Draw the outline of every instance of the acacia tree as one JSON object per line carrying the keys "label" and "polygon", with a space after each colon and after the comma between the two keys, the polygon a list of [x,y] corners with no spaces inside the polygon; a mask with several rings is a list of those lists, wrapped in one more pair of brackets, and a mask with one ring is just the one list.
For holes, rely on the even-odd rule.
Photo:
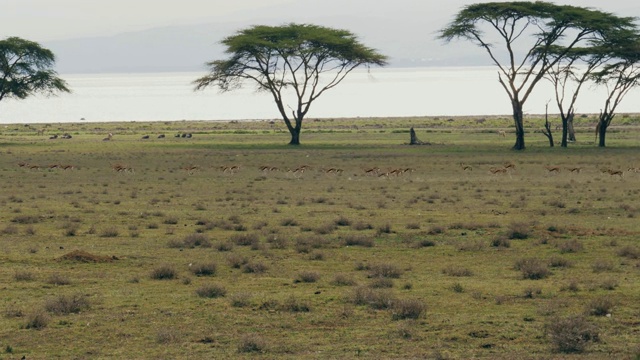
{"label": "acacia tree", "polygon": [[[226,46],[226,53],[231,54],[228,59],[209,62],[210,73],[194,82],[198,91],[213,85],[218,86],[223,93],[241,87],[246,79],[255,82],[259,91],[265,91],[271,94],[284,121],[291,135],[290,145],[299,145],[302,123],[313,102],[326,91],[336,86],[356,67],[373,65],[386,66],[387,57],[360,43],[354,34],[348,31],[307,24],[290,24],[282,26],[252,26],[222,40],[222,44]],[[289,104],[285,99],[288,95],[294,100]],[[290,116],[287,107],[291,112]]]}
{"label": "acacia tree", "polygon": [[613,49],[615,60],[611,63],[606,64],[602,69],[593,73],[592,76],[596,83],[605,86],[607,90],[604,107],[600,112],[599,119],[596,129],[596,139],[599,137],[598,147],[605,147],[606,143],[606,132],[612,121],[615,116],[617,108],[629,91],[640,84],[640,37],[635,33],[630,42],[623,43]]}
{"label": "acacia tree", "polygon": [[[535,87],[548,71],[570,51],[583,43],[599,39],[604,32],[617,28],[631,28],[635,26],[632,18],[621,18],[609,13],[585,8],[539,1],[533,2],[517,1],[515,2],[493,2],[468,5],[461,10],[450,24],[441,30],[439,37],[447,41],[457,38],[466,39],[485,49],[493,62],[498,68],[499,82],[507,93],[512,106],[516,137],[514,150],[525,150],[523,116],[523,107]],[[503,46],[501,50],[495,47],[492,41],[496,36]],[[548,56],[551,49],[564,49],[555,56]],[[485,27],[495,33],[493,37],[485,34]]]}
{"label": "acacia tree", "polygon": [[58,77],[56,72],[52,68],[55,63],[55,55],[49,50],[42,47],[37,43],[16,37],[10,37],[0,41],[0,101],[6,98],[24,99],[36,93],[43,93],[47,95],[52,95],[58,92],[70,92],[65,81]]}
{"label": "acacia tree", "polygon": [[[573,125],[578,97],[583,85],[590,79],[593,72],[610,58],[607,51],[602,46],[594,46],[586,48],[575,48],[565,54],[563,58],[550,68],[545,76],[554,86],[555,94],[555,101],[561,118],[562,128],[561,147],[568,147],[568,141],[576,141]],[[556,52],[563,52],[563,49],[557,49]],[[546,130],[550,132],[550,127]]]}

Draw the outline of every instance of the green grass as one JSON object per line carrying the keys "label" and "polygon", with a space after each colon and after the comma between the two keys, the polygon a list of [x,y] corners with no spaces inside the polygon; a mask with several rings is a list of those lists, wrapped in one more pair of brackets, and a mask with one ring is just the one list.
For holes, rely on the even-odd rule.
{"label": "green grass", "polygon": [[[640,189],[640,174],[630,173],[619,179],[599,170],[638,167],[638,118],[629,116],[608,135],[608,149],[593,146],[591,116],[578,120],[578,142],[565,149],[548,147],[546,138],[537,131],[542,119],[528,118],[527,151],[509,151],[514,139],[498,137],[496,129],[511,129],[508,118],[488,118],[480,124],[473,118],[329,119],[305,122],[300,147],[287,147],[288,136],[279,122],[210,122],[69,124],[49,125],[45,137],[22,125],[11,125],[0,132],[0,264],[0,349],[11,349],[11,358],[291,358],[532,358],[634,358],[640,354],[637,324],[640,289]],[[414,168],[415,172],[397,176],[367,176],[363,170],[374,167],[387,171],[398,168]],[[406,146],[409,126],[430,146]],[[515,163],[515,171],[492,176],[489,168]],[[71,132],[70,140],[48,140],[49,134]],[[72,164],[74,170],[48,169],[51,164]],[[310,166],[302,175],[285,172],[303,165]],[[177,132],[192,132],[193,139],[173,138]],[[560,174],[549,174],[544,166],[560,166]],[[41,166],[39,170],[17,166],[21,162]],[[261,172],[260,166],[277,167],[281,171]],[[225,173],[220,166],[235,166],[240,170]],[[583,170],[575,175],[565,168],[580,166]],[[114,132],[113,141],[101,141],[107,132]],[[134,171],[113,171],[116,163]],[[344,170],[339,174],[323,172],[330,167]],[[198,171],[186,172],[186,166],[198,166]],[[573,344],[576,332],[585,336]],[[463,170],[459,163],[470,165],[473,170]],[[551,325],[565,322],[572,328]]]}

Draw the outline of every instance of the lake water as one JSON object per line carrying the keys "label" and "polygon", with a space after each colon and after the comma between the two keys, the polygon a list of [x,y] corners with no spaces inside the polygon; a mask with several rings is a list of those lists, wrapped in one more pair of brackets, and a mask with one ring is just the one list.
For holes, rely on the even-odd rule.
{"label": "lake water", "polygon": [[[61,75],[69,84],[74,93],[47,98],[39,96],[20,101],[6,100],[0,102],[0,123],[34,123],[126,121],[230,120],[279,119],[279,114],[269,93],[256,93],[250,83],[242,89],[222,94],[213,88],[198,92],[193,91],[192,81],[206,73],[117,74]],[[329,90],[313,103],[307,118],[375,117],[483,115],[511,115],[509,99],[497,80],[497,70],[493,67],[476,67],[450,68],[372,68],[369,73],[364,69],[355,70],[336,88]],[[525,106],[525,113],[544,114],[546,102],[553,99],[553,90],[547,81],[542,81]],[[604,89],[586,88],[577,107],[579,113],[598,113],[604,102]],[[637,89],[627,95],[617,113],[640,112],[640,93]],[[552,101],[549,107],[551,113],[557,113]]]}

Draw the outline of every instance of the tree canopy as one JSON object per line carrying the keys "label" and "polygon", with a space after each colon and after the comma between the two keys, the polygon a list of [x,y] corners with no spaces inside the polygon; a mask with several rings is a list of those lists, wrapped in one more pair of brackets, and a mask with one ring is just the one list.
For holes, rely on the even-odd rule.
{"label": "tree canopy", "polygon": [[[507,93],[512,104],[516,136],[515,150],[525,150],[523,118],[523,107],[535,87],[548,71],[564,58],[572,49],[582,46],[588,47],[600,40],[608,38],[613,33],[635,29],[634,18],[617,16],[610,13],[587,8],[565,5],[559,5],[542,1],[529,2],[525,1],[494,2],[469,5],[463,8],[451,23],[440,31],[440,38],[449,41],[457,38],[471,41],[485,50],[494,64],[498,67],[499,82]],[[494,41],[501,43],[503,47],[497,47]],[[486,29],[491,30],[491,35],[486,34]]]}
{"label": "tree canopy", "polygon": [[24,99],[36,93],[42,93],[46,95],[52,95],[58,92],[70,92],[66,82],[57,76],[56,72],[52,68],[55,63],[55,56],[50,50],[41,47],[38,43],[16,37],[10,37],[0,41],[0,101],[6,98]]}
{"label": "tree canopy", "polygon": [[[307,114],[312,103],[326,91],[336,86],[354,69],[360,66],[386,65],[387,57],[359,42],[356,36],[348,31],[307,24],[291,24],[280,26],[255,26],[241,30],[221,41],[230,57],[225,60],[218,60],[207,63],[210,68],[210,73],[194,82],[197,91],[215,85],[223,92],[234,90],[244,85],[246,81],[255,83],[258,91],[265,91],[271,94],[284,121],[291,135],[290,145],[299,145],[299,137],[303,119]],[[291,112],[290,116],[287,107]]]}

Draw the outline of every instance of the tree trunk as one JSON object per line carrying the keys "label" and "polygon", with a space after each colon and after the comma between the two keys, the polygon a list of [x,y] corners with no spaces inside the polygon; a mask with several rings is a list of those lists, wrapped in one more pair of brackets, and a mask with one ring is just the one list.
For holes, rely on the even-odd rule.
{"label": "tree trunk", "polygon": [[600,127],[599,130],[599,142],[598,146],[601,147],[605,147],[606,133],[607,127],[605,123],[603,122]]}
{"label": "tree trunk", "polygon": [[571,115],[567,120],[568,137],[568,141],[573,142],[577,141],[575,135],[574,122],[574,118],[575,114],[571,114]]}
{"label": "tree trunk", "polygon": [[300,145],[300,128],[296,126],[295,128],[291,128],[290,131],[291,136],[291,140],[289,143],[289,145],[293,145],[297,146]]}
{"label": "tree trunk", "polygon": [[524,150],[525,148],[524,134],[523,117],[522,105],[516,101],[514,101],[512,107],[513,105],[513,115],[515,127],[516,137],[516,142],[512,149],[515,150]]}
{"label": "tree trunk", "polygon": [[545,110],[545,130],[543,131],[544,135],[548,138],[550,145],[550,147],[554,147],[554,141],[550,122],[549,124],[548,115],[548,103]]}
{"label": "tree trunk", "polygon": [[565,116],[561,114],[562,128],[562,134],[561,147],[568,147],[568,141],[567,143],[568,133],[568,116]]}

